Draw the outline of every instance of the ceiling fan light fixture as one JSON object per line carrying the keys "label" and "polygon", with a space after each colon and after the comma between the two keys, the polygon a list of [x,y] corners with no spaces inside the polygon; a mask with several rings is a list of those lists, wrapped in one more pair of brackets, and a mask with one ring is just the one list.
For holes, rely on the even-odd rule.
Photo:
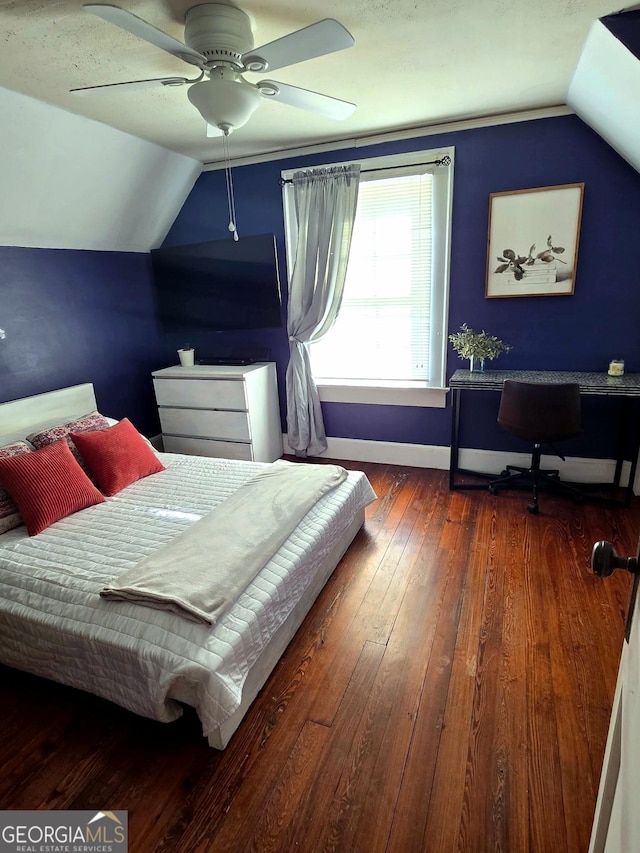
{"label": "ceiling fan light fixture", "polygon": [[243,126],[249,119],[260,104],[261,95],[257,88],[246,82],[219,78],[214,78],[199,82],[190,87],[187,94],[190,101],[199,111],[205,121],[215,127],[227,126],[231,129],[236,129]]}

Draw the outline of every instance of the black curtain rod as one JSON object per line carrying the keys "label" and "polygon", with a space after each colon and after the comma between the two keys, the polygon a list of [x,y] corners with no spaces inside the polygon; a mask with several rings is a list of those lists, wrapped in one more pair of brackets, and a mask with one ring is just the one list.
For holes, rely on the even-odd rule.
{"label": "black curtain rod", "polygon": [[[451,163],[451,157],[446,154],[443,158],[424,162],[407,164],[408,167],[427,165],[439,165],[449,166]],[[400,168],[405,168],[402,166],[390,166],[386,167],[382,167],[360,170],[363,172],[378,172],[390,170],[396,170]],[[293,183],[293,179],[281,179],[279,181],[280,186]]]}

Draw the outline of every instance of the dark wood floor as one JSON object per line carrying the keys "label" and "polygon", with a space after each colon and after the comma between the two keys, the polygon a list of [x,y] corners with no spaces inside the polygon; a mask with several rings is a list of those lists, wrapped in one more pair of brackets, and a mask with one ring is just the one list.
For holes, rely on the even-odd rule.
{"label": "dark wood floor", "polygon": [[618,573],[604,582],[593,577],[588,566],[593,541],[609,538],[621,553],[633,554],[640,525],[640,503],[627,511],[543,497],[538,518],[527,513],[525,495],[448,491],[445,472],[355,463],[368,474],[380,498],[368,510],[367,521],[225,752],[208,749],[192,713],[170,726],[142,719],[95,697],[2,668],[0,720],[0,809],[128,809],[132,851],[400,851],[511,851],[515,853],[579,853],[587,849],[623,634],[630,579]]}

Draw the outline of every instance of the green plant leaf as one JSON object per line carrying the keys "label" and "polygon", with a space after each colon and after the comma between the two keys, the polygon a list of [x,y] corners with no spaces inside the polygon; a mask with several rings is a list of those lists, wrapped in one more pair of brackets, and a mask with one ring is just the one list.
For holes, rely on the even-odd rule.
{"label": "green plant leaf", "polygon": [[484,330],[478,333],[463,323],[458,332],[449,335],[448,339],[460,358],[469,358],[473,356],[492,360],[502,353],[511,351],[511,346],[505,343],[494,336],[488,335]]}

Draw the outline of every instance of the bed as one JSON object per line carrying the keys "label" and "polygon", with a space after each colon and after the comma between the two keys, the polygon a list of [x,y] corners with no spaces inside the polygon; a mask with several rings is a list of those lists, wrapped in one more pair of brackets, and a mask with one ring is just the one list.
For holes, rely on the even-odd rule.
{"label": "bed", "polygon": [[[169,723],[181,715],[185,704],[195,708],[210,746],[223,750],[363,522],[365,508],[376,496],[363,472],[347,472],[347,479],[317,502],[234,602],[211,625],[194,622],[172,613],[134,603],[106,601],[99,593],[124,572],[160,549],[227,499],[270,465],[221,459],[157,453],[166,470],[138,480],[107,500],[61,519],[34,537],[22,525],[0,535],[0,662],[96,694],[141,715]],[[35,427],[69,421],[97,410],[93,386],[86,384],[0,405],[0,446],[30,434]]]}

